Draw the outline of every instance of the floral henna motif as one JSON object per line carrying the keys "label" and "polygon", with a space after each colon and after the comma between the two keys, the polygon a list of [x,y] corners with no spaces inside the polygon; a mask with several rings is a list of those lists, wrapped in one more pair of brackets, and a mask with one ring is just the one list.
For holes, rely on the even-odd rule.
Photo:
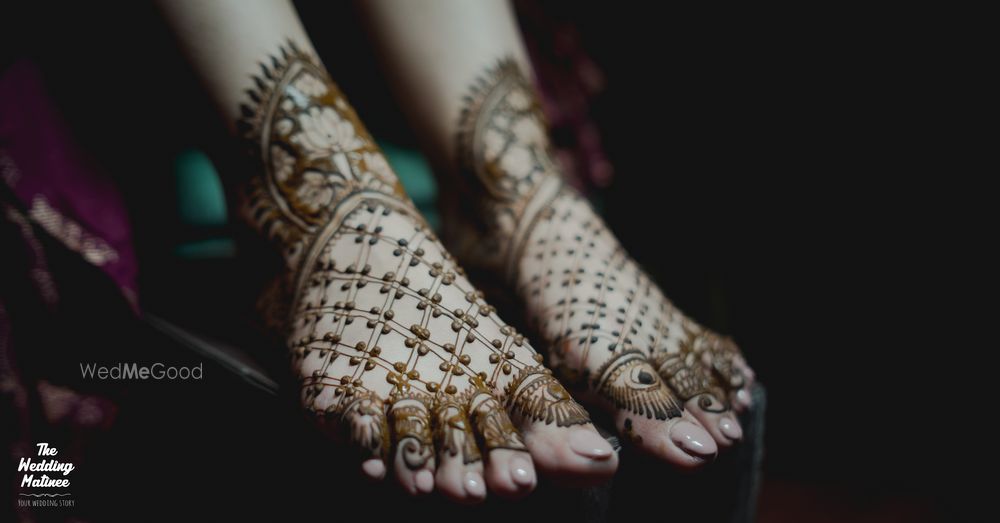
{"label": "floral henna motif", "polygon": [[368,450],[372,456],[384,459],[388,456],[389,446],[389,433],[387,429],[386,413],[383,401],[375,395],[369,392],[355,394],[352,400],[348,401],[344,407],[341,419],[342,425],[350,432],[351,440],[364,449]]}
{"label": "floral henna motif", "polygon": [[264,167],[264,175],[251,180],[249,193],[243,207],[243,214],[254,226],[279,243],[291,268],[297,271],[308,242],[333,219],[337,204],[350,194],[369,191],[393,195],[403,202],[407,201],[397,177],[345,98],[316,59],[290,43],[260,66],[260,74],[253,76],[254,87],[247,91],[250,102],[242,106],[238,129]]}
{"label": "floral henna motif", "polygon": [[534,90],[513,60],[505,59],[481,77],[472,88],[461,116],[457,144],[460,168],[476,181],[472,190],[476,208],[463,210],[482,219],[475,234],[456,234],[453,240],[462,257],[473,263],[510,276],[516,265],[525,236],[536,216],[545,209],[545,202],[554,196],[560,185],[558,178],[550,175],[557,170],[550,154],[546,123]]}
{"label": "floral henna motif", "polygon": [[[568,383],[585,384],[621,408],[636,414],[661,419],[679,416],[682,402],[696,397],[702,409],[719,412],[729,409],[726,392],[743,386],[745,381],[735,362],[740,354],[733,343],[704,329],[682,315],[665,297],[634,260],[630,258],[586,201],[562,183],[558,169],[551,157],[543,119],[531,85],[511,59],[502,61],[474,84],[461,117],[457,149],[462,182],[473,185],[480,230],[454,238],[455,252],[467,263],[505,278],[525,303],[530,323],[547,345],[551,362]],[[481,256],[484,243],[490,248],[487,256]]]}

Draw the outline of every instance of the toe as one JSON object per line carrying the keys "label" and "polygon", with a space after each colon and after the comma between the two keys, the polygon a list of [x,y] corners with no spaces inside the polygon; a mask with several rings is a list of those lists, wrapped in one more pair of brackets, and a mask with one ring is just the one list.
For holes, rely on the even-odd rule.
{"label": "toe", "polygon": [[389,448],[389,436],[385,406],[383,402],[374,394],[356,392],[346,403],[340,421],[347,430],[352,443],[361,449],[366,456],[361,465],[361,469],[364,475],[374,480],[382,480],[387,473],[385,461]]}
{"label": "toe", "polygon": [[742,437],[741,429],[731,412],[729,405],[718,398],[725,398],[725,393],[715,380],[697,363],[694,357],[677,354],[666,354],[654,359],[659,374],[677,397],[686,400],[684,404],[686,410],[708,431],[719,447],[728,448]]}
{"label": "toe", "polygon": [[463,406],[452,397],[442,395],[435,405],[434,419],[435,423],[435,441],[438,451],[436,481],[436,488],[448,498],[461,503],[475,503],[483,501],[486,496],[486,487],[483,472],[482,457]]}
{"label": "toe", "polygon": [[742,438],[742,431],[739,423],[728,408],[711,393],[704,393],[688,400],[685,404],[686,412],[690,413],[711,436],[720,448],[729,448]]}
{"label": "toe", "polygon": [[486,482],[491,492],[503,498],[516,499],[529,494],[535,487],[537,483],[537,477],[530,454],[525,451],[499,448],[488,452],[485,473]]}
{"label": "toe", "polygon": [[370,459],[363,461],[361,466],[363,474],[364,474],[371,479],[376,480],[380,480],[384,478],[386,473],[386,468],[384,462],[380,459]]}
{"label": "toe", "polygon": [[741,355],[736,355],[732,362],[733,368],[737,370],[743,378],[742,386],[732,394],[734,406],[740,412],[750,408],[753,403],[752,399],[751,388],[755,381],[756,376],[753,370],[749,366]]}
{"label": "toe", "polygon": [[508,388],[509,405],[514,419],[519,426],[536,468],[544,475],[564,485],[582,486],[599,484],[610,478],[617,468],[617,455],[605,438],[601,437],[592,424],[585,409],[575,402],[562,385],[544,368],[539,367],[525,370]]}
{"label": "toe", "polygon": [[615,420],[623,437],[639,449],[684,469],[694,469],[712,461],[717,453],[717,447],[712,437],[694,420],[686,416],[677,417],[666,420],[658,420],[634,415],[620,410]]}
{"label": "toe", "polygon": [[612,409],[616,425],[622,437],[642,450],[682,468],[695,468],[713,459],[717,451],[717,447],[711,436],[701,427],[693,416],[682,412],[680,402],[641,352],[624,352],[605,364],[598,374],[597,391],[607,402],[607,406]]}
{"label": "toe", "polygon": [[491,491],[502,497],[513,498],[524,496],[533,490],[538,482],[531,456],[522,438],[499,401],[487,392],[481,391],[474,394],[469,403],[473,428],[483,443],[483,447],[487,452],[487,460],[485,466],[485,480]]}
{"label": "toe", "polygon": [[396,452],[394,460],[394,469],[397,480],[407,492],[413,495],[427,494],[433,491],[435,466],[429,414],[428,401],[420,396],[409,394],[396,397],[390,409],[394,439],[396,443]]}

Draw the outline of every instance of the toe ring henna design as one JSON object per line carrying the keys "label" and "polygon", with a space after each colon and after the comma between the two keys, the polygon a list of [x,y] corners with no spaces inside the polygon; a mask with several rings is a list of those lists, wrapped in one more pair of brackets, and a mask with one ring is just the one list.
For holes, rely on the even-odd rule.
{"label": "toe ring henna design", "polygon": [[512,413],[533,421],[542,421],[548,424],[554,423],[561,427],[590,423],[590,418],[586,410],[575,401],[548,369],[540,366],[524,368],[515,379],[506,388],[507,402]]}
{"label": "toe ring henna design", "polygon": [[476,443],[472,428],[465,410],[465,406],[451,395],[439,394],[435,405],[434,430],[439,452],[454,456],[461,454],[464,465],[479,461],[483,458]]}
{"label": "toe ring henna design", "polygon": [[384,402],[372,392],[356,393],[353,398],[342,409],[341,420],[342,424],[349,433],[351,440],[370,452],[372,456],[385,460],[388,455],[390,444]]}
{"label": "toe ring henna design", "polygon": [[527,451],[527,447],[500,403],[492,394],[485,390],[473,389],[468,405],[472,421],[483,440],[484,447],[487,451],[497,449],[506,449],[520,451]]}
{"label": "toe ring henna design", "polygon": [[654,357],[652,362],[661,376],[682,401],[686,402],[691,399],[697,397],[699,406],[703,411],[719,413],[729,410],[728,403],[718,398],[726,396],[718,388],[713,386],[711,381],[699,366],[686,364],[681,354],[662,354]]}
{"label": "toe ring henna design", "polygon": [[429,414],[428,401],[421,396],[411,393],[395,395],[390,411],[393,431],[399,450],[407,467],[412,470],[422,469],[433,456],[433,444]]}

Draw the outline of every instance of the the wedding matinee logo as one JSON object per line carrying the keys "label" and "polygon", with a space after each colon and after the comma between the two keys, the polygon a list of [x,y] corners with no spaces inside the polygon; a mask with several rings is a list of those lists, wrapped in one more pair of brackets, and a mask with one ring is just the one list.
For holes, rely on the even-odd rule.
{"label": "the wedding matinee logo", "polygon": [[19,505],[32,507],[55,506],[70,507],[74,506],[74,500],[64,498],[71,494],[66,491],[70,486],[69,474],[76,468],[71,462],[64,462],[57,459],[58,450],[47,443],[36,443],[37,451],[37,458],[27,457],[21,457],[18,466],[17,471],[22,474],[20,485],[21,490],[27,490],[31,492],[20,492]]}
{"label": "the wedding matinee logo", "polygon": [[94,363],[80,363],[81,374],[84,379],[115,380],[201,380],[203,375],[203,363],[190,367],[182,366],[168,366],[162,363],[157,363],[143,366],[136,363],[120,363],[110,366],[98,365]]}

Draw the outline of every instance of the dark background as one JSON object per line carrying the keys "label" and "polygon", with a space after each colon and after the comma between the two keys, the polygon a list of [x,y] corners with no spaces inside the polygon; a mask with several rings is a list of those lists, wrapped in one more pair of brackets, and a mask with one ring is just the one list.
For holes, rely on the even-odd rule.
{"label": "dark background", "polygon": [[[766,473],[761,520],[948,520],[974,518],[972,495],[992,415],[977,408],[990,400],[973,391],[972,371],[994,348],[992,339],[974,335],[987,315],[957,292],[987,293],[977,272],[992,237],[979,232],[991,208],[962,175],[982,173],[963,153],[975,140],[953,149],[958,130],[949,115],[962,110],[962,100],[943,90],[960,66],[936,45],[944,38],[934,30],[909,32],[899,14],[774,12],[688,12],[646,3],[616,6],[555,1],[553,12],[578,26],[586,48],[607,76],[607,87],[592,108],[616,174],[613,185],[595,195],[620,239],[682,309],[705,323],[736,338],[769,392]],[[141,259],[143,301],[174,306],[198,298],[201,311],[255,292],[210,265],[196,285],[170,261],[172,246],[190,235],[175,219],[169,163],[176,153],[191,146],[219,151],[225,141],[211,109],[154,11],[146,5],[56,5],[13,9],[0,44],[4,60],[26,55],[37,59],[80,140],[121,182],[129,197]],[[405,145],[414,141],[384,86],[370,47],[351,10],[302,2],[299,10],[322,57],[377,137]],[[245,404],[227,411],[184,413],[165,390],[133,394],[161,410],[163,439],[147,441],[165,462],[185,459],[179,449],[224,437],[184,427],[251,418],[256,410]],[[254,444],[281,441],[271,425],[258,427]],[[217,474],[194,463],[166,470]],[[262,469],[279,468],[280,457],[260,456]],[[238,323],[194,314],[204,325]],[[196,288],[214,279],[219,288]],[[187,488],[175,492],[182,504]]]}

